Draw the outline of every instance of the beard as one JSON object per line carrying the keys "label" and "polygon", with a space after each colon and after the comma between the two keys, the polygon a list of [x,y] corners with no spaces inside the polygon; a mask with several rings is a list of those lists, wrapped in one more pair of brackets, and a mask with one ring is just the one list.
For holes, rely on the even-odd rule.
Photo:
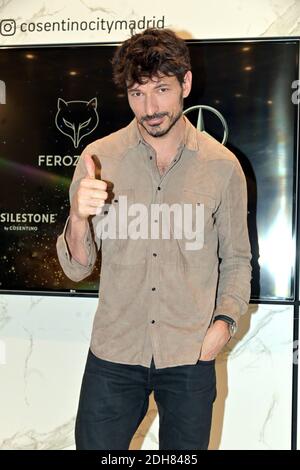
{"label": "beard", "polygon": [[[150,136],[155,137],[161,137],[167,134],[181,117],[183,112],[183,97],[181,92],[178,112],[176,114],[167,112],[156,113],[150,116],[148,115],[142,117],[139,121],[141,125]],[[170,119],[167,127],[162,129],[160,124],[156,126],[155,125],[150,128],[146,127],[144,123],[151,120],[165,117],[166,116]]]}

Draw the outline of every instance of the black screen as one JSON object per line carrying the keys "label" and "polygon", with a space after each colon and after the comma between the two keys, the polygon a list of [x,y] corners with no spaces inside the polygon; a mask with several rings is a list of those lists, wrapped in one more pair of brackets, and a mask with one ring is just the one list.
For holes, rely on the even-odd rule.
{"label": "black screen", "polygon": [[[77,159],[86,145],[128,124],[133,117],[125,95],[117,91],[112,81],[111,60],[115,45],[73,45],[65,46],[0,48],[0,80],[5,83],[5,104],[0,104],[0,151],[1,173],[0,198],[0,263],[2,291],[61,292],[94,293],[98,291],[99,273],[99,262],[90,278],[78,283],[69,280],[62,271],[57,258],[55,245],[57,236],[61,233],[69,211],[68,190]],[[239,159],[247,178],[249,206],[248,220],[253,259],[252,299],[293,299],[293,284],[295,251],[294,216],[295,175],[297,124],[297,107],[291,100],[293,81],[298,79],[298,41],[259,41],[193,41],[188,43],[191,55],[193,76],[192,92],[183,105],[185,110],[197,106],[186,114],[192,122],[222,142],[227,123],[226,145]]]}

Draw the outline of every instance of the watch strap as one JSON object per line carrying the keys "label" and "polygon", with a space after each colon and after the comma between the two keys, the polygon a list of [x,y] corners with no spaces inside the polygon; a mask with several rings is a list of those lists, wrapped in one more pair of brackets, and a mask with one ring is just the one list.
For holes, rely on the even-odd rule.
{"label": "watch strap", "polygon": [[230,317],[229,316],[220,314],[221,315],[217,315],[214,319],[214,323],[217,320],[222,320],[229,324],[233,325],[236,324],[235,320],[234,320]]}

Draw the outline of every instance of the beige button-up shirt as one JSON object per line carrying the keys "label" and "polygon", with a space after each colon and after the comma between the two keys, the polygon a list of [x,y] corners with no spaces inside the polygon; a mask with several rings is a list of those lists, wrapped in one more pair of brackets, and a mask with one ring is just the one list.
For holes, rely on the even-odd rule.
{"label": "beige button-up shirt", "polygon": [[[245,176],[235,155],[213,138],[199,131],[184,117],[186,123],[184,140],[173,160],[162,176],[158,171],[155,150],[142,139],[135,118],[127,127],[91,143],[83,150],[75,170],[70,188],[70,202],[81,178],[87,175],[83,157],[85,153],[96,154],[101,166],[101,179],[112,184],[111,196],[101,214],[90,217],[90,223],[84,241],[88,256],[88,265],[84,266],[71,256],[65,239],[68,217],[63,232],[57,239],[58,258],[65,274],[74,281],[80,281],[92,273],[99,248],[102,254],[98,304],[94,320],[90,347],[93,353],[100,358],[114,362],[150,367],[152,355],[158,369],[173,366],[195,364],[200,357],[203,340],[208,328],[217,314],[225,314],[236,320],[247,311],[250,293],[251,259],[247,225],[247,193]],[[176,207],[183,215],[181,220],[191,221],[190,228],[177,235],[181,225],[170,212],[169,233],[163,235],[163,211],[156,208]],[[140,237],[131,236],[129,226],[137,233],[137,217],[144,230]],[[119,221],[111,232],[107,229],[113,219]],[[188,243],[194,240],[196,232],[198,237],[191,250]],[[184,207],[190,207],[185,219]],[[148,225],[148,236],[145,230]]]}

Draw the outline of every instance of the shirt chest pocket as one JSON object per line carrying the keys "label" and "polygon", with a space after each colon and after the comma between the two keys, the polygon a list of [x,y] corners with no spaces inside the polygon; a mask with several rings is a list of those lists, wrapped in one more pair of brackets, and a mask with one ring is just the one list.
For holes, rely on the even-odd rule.
{"label": "shirt chest pocket", "polygon": [[133,234],[134,230],[132,224],[135,212],[135,192],[133,188],[119,188],[113,191],[113,197],[109,198],[109,202],[105,207],[105,213],[106,221],[103,217],[102,244],[102,253],[103,261],[114,264],[127,266],[141,264],[145,264],[145,250],[141,240],[137,239]]}
{"label": "shirt chest pocket", "polygon": [[187,266],[204,267],[209,261],[209,247],[212,242],[216,242],[216,231],[214,223],[214,214],[216,207],[216,200],[210,195],[192,190],[188,188],[183,188],[181,195],[180,202],[175,205],[172,214],[174,214],[173,218],[170,222],[170,240],[165,240],[163,244],[164,248],[164,259],[167,264],[176,264],[181,263]]}
{"label": "shirt chest pocket", "polygon": [[183,189],[182,196],[182,200],[184,219],[188,226],[192,227],[193,231],[202,227],[203,229],[208,228],[212,226],[214,222],[214,214],[216,207],[216,200],[211,196],[207,194],[199,192],[189,189]]}

